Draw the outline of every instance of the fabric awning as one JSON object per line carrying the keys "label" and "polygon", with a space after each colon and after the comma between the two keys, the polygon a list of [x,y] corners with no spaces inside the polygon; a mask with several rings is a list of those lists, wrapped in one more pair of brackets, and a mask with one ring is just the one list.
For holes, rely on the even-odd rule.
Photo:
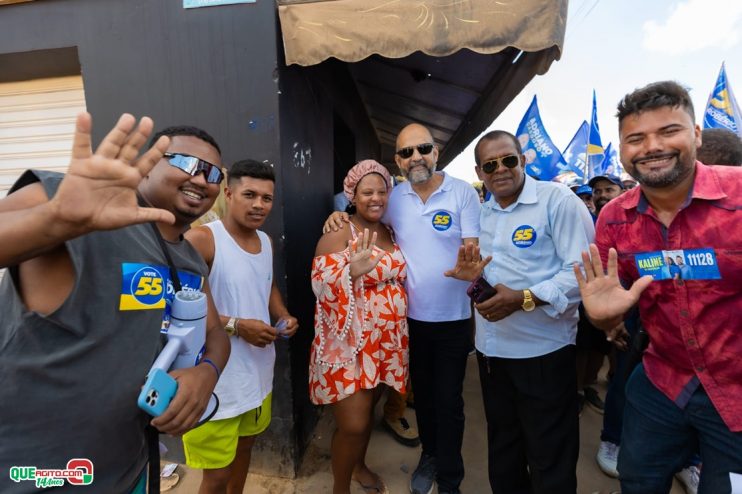
{"label": "fabric awning", "polygon": [[401,58],[418,51],[437,57],[446,56],[465,48],[481,54],[497,53],[510,46],[526,52],[535,52],[555,47],[561,52],[566,26],[567,0],[277,0],[287,64],[306,66],[317,64],[331,57],[347,62],[357,62],[375,54],[388,58]]}

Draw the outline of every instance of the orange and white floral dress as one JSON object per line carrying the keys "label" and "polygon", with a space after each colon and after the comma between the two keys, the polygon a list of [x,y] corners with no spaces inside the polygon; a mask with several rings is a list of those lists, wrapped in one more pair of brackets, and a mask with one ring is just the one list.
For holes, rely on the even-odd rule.
{"label": "orange and white floral dress", "polygon": [[361,389],[373,389],[382,382],[404,394],[408,377],[408,349],[407,296],[403,286],[406,276],[406,262],[396,242],[392,253],[384,251],[378,265],[370,272],[356,280],[351,288],[349,247],[341,252],[315,257],[312,266],[312,287],[317,299],[315,314],[315,335],[311,349],[309,372],[309,394],[313,404],[330,404],[346,398]]}

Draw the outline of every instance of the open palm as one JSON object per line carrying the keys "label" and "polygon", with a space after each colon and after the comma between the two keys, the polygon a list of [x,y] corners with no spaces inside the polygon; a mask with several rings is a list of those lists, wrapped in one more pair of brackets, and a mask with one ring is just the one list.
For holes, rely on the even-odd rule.
{"label": "open palm", "polygon": [[153,121],[147,117],[142,118],[138,126],[133,115],[124,114],[93,153],[91,146],[91,136],[92,122],[89,114],[81,113],[77,119],[71,160],[67,173],[61,183],[57,192],[50,202],[57,218],[81,233],[96,230],[108,230],[151,221],[174,222],[174,216],[168,211],[152,208],[138,207],[136,189],[140,182],[158,162],[169,143],[169,138],[163,137],[149,150],[138,158],[139,151],[143,147],[152,131]]}
{"label": "open palm", "polygon": [[377,239],[377,234],[375,231],[371,237],[368,229],[364,229],[364,232],[359,234],[350,244],[350,275],[353,280],[368,273],[377,266],[381,258],[380,253],[375,253],[374,251]]}
{"label": "open palm", "polygon": [[472,281],[481,276],[487,264],[492,260],[492,256],[482,259],[480,253],[480,249],[478,245],[474,243],[468,243],[465,245],[461,245],[458,250],[456,265],[451,269],[444,272],[444,276],[466,281]]}
{"label": "open palm", "polygon": [[[638,302],[640,295],[652,281],[652,276],[645,276],[639,279],[627,291],[620,283],[617,272],[617,253],[612,247],[609,251],[607,270],[605,274],[602,263],[597,247],[591,243],[589,254],[583,251],[582,255],[585,272],[584,276],[578,264],[573,266],[578,283],[583,304],[590,319],[601,325],[616,326],[618,322],[612,325],[612,321],[619,319]],[[603,320],[606,324],[600,324]]]}

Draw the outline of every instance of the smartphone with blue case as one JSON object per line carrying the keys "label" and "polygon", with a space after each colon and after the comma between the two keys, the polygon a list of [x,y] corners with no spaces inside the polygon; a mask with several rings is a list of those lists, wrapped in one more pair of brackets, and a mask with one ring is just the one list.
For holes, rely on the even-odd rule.
{"label": "smartphone with blue case", "polygon": [[138,398],[138,406],[147,413],[155,417],[159,416],[165,411],[175,395],[178,387],[177,381],[162,369],[156,368],[150,372]]}

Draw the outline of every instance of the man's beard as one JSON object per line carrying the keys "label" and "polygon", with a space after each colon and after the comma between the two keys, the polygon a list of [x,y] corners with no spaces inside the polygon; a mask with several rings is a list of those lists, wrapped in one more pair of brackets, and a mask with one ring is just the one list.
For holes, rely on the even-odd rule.
{"label": "man's beard", "polygon": [[181,220],[187,224],[189,224],[195,221],[208,212],[208,209],[200,213],[198,212],[188,210],[181,208],[176,207],[174,213],[176,217],[176,221]]}
{"label": "man's beard", "polygon": [[[645,156],[640,159],[634,160],[632,170],[625,170],[641,184],[653,188],[662,188],[671,186],[680,182],[690,174],[693,168],[692,165],[687,166],[681,161],[679,153],[665,153],[663,154]],[[676,162],[671,169],[659,172],[653,172],[643,173],[638,170],[637,162],[648,159],[668,157],[676,157]]]}
{"label": "man's beard", "polygon": [[596,201],[594,202],[594,206],[596,214],[598,214],[602,209],[610,200],[599,200],[601,201]]}
{"label": "man's beard", "polygon": [[432,171],[425,165],[418,165],[406,174],[408,181],[412,184],[418,184],[423,183],[429,180],[432,176]]}

